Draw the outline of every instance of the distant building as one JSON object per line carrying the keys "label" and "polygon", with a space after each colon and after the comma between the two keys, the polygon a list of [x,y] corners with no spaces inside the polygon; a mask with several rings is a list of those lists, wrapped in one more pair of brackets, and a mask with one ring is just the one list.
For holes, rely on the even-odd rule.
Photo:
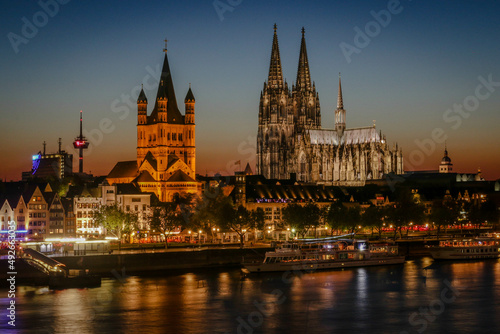
{"label": "distant building", "polygon": [[346,111],[344,107],[340,77],[339,82],[338,97],[334,129],[322,129],[319,95],[311,78],[307,55],[304,29],[303,28],[296,83],[290,89],[283,77],[277,35],[275,25],[268,79],[260,93],[259,120],[257,139],[257,173],[271,179],[288,179],[293,172],[301,182],[331,185],[361,186],[369,179],[379,179],[388,173],[403,174],[403,158],[401,149],[396,145],[391,149],[382,134],[376,130],[375,125],[361,128],[346,129]]}
{"label": "distant building", "polygon": [[152,193],[141,192],[139,188],[135,185],[130,183],[123,183],[111,185],[105,182],[97,187],[90,187],[86,185],[82,187],[74,187],[70,191],[70,195],[73,196],[73,204],[76,222],[76,236],[89,237],[97,237],[107,233],[102,226],[96,224],[94,217],[94,212],[98,210],[104,205],[116,205],[125,212],[134,213],[138,216],[139,229],[147,231],[149,229],[148,220],[150,213],[151,197]]}
{"label": "distant building", "polygon": [[439,168],[439,173],[451,173],[453,170],[453,165],[450,158],[448,156],[448,152],[446,147],[445,146],[444,156],[441,161]]}
{"label": "distant building", "polygon": [[64,233],[65,237],[73,238],[76,237],[76,219],[74,211],[73,200],[74,199],[68,198],[62,198],[61,201],[64,211]]}
{"label": "distant building", "polygon": [[149,192],[154,192],[161,201],[171,201],[176,193],[198,193],[198,184],[195,179],[196,163],[195,128],[195,98],[190,87],[184,100],[185,108],[185,115],[181,114],[178,108],[172,77],[169,66],[166,49],[160,81],[152,114],[148,115],[147,108],[149,103],[142,88],[137,100],[138,110],[137,139],[137,161],[130,161],[118,162],[106,178],[110,184],[125,183],[133,182],[139,186],[142,191]]}
{"label": "distant building", "polygon": [[30,172],[23,172],[23,180],[26,180],[31,177],[45,178],[54,177],[60,179],[62,179],[73,174],[73,155],[61,149],[61,139],[59,139],[59,149],[57,153],[45,154],[45,142],[43,152],[39,152],[32,156],[32,168]]}
{"label": "distant building", "polygon": [[[48,194],[40,189],[39,185],[30,185],[23,194],[24,201],[27,205],[29,214],[29,221],[27,225],[27,236],[31,239],[42,239],[48,236],[49,216],[49,205],[52,198],[52,194]],[[51,186],[47,184],[49,188]]]}

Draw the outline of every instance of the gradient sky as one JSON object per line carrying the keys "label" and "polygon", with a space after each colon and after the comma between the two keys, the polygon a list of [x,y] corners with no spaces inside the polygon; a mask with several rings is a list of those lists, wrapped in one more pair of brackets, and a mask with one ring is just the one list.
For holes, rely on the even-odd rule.
{"label": "gradient sky", "polygon": [[[164,38],[168,39],[168,53],[178,102],[182,102],[191,82],[196,101],[197,174],[232,173],[236,159],[255,167],[255,147],[258,119],[259,95],[268,72],[274,22],[277,26],[284,75],[290,85],[295,81],[299,54],[301,27],[305,26],[310,72],[320,96],[323,128],[333,128],[339,71],[341,72],[348,128],[372,125],[374,120],[391,145],[397,142],[403,149],[406,170],[436,169],[443,155],[444,143],[431,140],[433,130],[442,128],[456,172],[476,172],[479,166],[487,179],[500,179],[500,121],[500,83],[493,87],[485,99],[486,89],[480,89],[481,101],[474,97],[481,78],[500,82],[500,29],[498,1],[402,1],[387,26],[372,31],[369,43],[361,46],[348,62],[341,49],[341,42],[355,46],[356,26],[363,31],[375,21],[371,13],[387,9],[389,1],[280,1],[230,0],[235,6],[219,16],[212,1],[91,1],[73,0],[64,5],[15,52],[8,37],[12,33],[22,36],[23,18],[30,22],[43,19],[38,1],[17,0],[4,2],[1,15],[0,70],[0,178],[10,180],[20,179],[22,171],[31,170],[31,155],[42,149],[42,142],[46,140],[48,153],[57,150],[57,138],[62,137],[63,146],[75,154],[74,165],[77,170],[77,154],[70,145],[78,133],[79,109],[84,110],[84,128],[90,132],[91,148],[85,153],[85,171],[98,175],[108,174],[117,161],[134,160],[136,156],[137,88],[144,82],[149,101],[154,102],[157,82],[150,73],[158,71],[163,59]],[[471,103],[466,117],[446,110],[465,103]],[[114,130],[100,135],[96,134],[102,119],[109,119]],[[427,142],[423,150],[417,142]]]}

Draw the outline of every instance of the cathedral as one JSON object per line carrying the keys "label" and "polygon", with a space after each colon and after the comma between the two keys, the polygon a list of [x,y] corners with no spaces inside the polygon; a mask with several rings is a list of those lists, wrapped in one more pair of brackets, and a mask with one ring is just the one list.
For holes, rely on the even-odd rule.
{"label": "cathedral", "polygon": [[304,28],[302,28],[302,36],[296,82],[290,89],[287,82],[283,78],[276,26],[275,24],[268,79],[261,92],[259,109],[257,143],[257,173],[271,179],[288,179],[292,174],[296,175],[298,181],[317,184],[354,186],[363,185],[366,180],[382,178],[386,173],[403,174],[403,161],[402,152],[396,144],[391,150],[384,137],[374,126],[346,129],[346,112],[344,108],[340,76],[339,81],[337,107],[335,111],[335,123],[333,129],[323,129],[321,125],[321,114],[319,96],[309,71]]}
{"label": "cathedral", "polygon": [[189,193],[196,193],[199,185],[195,179],[196,163],[195,132],[195,99],[190,86],[184,100],[185,108],[185,116],[179,111],[167,55],[167,50],[165,46],[164,53],[164,60],[155,102],[152,112],[148,116],[148,100],[142,88],[137,100],[138,112],[137,135],[137,160],[118,162],[107,177],[108,184],[121,183],[136,183],[143,192],[154,192],[161,201],[172,201],[176,194]]}

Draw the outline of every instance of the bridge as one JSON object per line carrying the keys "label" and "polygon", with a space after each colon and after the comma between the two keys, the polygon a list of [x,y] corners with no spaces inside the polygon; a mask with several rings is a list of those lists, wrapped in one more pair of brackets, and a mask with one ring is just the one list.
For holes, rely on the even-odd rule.
{"label": "bridge", "polygon": [[22,257],[26,263],[27,263],[38,270],[49,276],[67,276],[67,271],[66,266],[62,263],[51,258],[33,249],[28,248],[24,248]]}

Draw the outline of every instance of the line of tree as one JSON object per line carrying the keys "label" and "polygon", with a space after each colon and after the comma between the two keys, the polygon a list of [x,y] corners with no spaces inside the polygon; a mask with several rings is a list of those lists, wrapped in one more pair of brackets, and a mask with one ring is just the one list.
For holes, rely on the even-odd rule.
{"label": "line of tree", "polygon": [[[392,226],[394,232],[393,237],[401,236],[405,227],[408,235],[408,226],[421,224],[427,219],[435,225],[438,237],[448,225],[471,223],[478,227],[487,222],[496,224],[500,216],[493,201],[478,201],[453,200],[450,196],[432,202],[430,215],[425,214],[426,209],[417,193],[412,192],[409,188],[396,188],[395,201],[390,206],[379,206],[371,205],[362,212],[361,205],[354,203],[344,203],[337,201],[322,209],[315,203],[301,204],[288,204],[282,211],[283,222],[301,238],[305,238],[309,231],[315,230],[323,224],[329,227],[333,236],[334,231],[341,235],[343,230],[354,234],[363,228],[371,229],[372,236],[376,234],[381,237],[383,229]],[[167,240],[174,232],[189,229],[206,233],[213,243],[215,239],[215,231],[219,233],[232,231],[238,235],[242,247],[245,233],[260,231],[264,230],[265,214],[261,208],[252,211],[234,204],[230,198],[219,192],[211,196],[196,197],[192,193],[175,196],[173,202],[157,204],[153,206],[149,218],[149,229],[157,231],[162,235],[167,248]],[[93,213],[96,225],[100,225],[106,229],[107,233],[117,237],[120,245],[123,239],[127,240],[132,231],[141,230],[137,215],[132,212],[125,212],[116,204],[101,207]]]}

